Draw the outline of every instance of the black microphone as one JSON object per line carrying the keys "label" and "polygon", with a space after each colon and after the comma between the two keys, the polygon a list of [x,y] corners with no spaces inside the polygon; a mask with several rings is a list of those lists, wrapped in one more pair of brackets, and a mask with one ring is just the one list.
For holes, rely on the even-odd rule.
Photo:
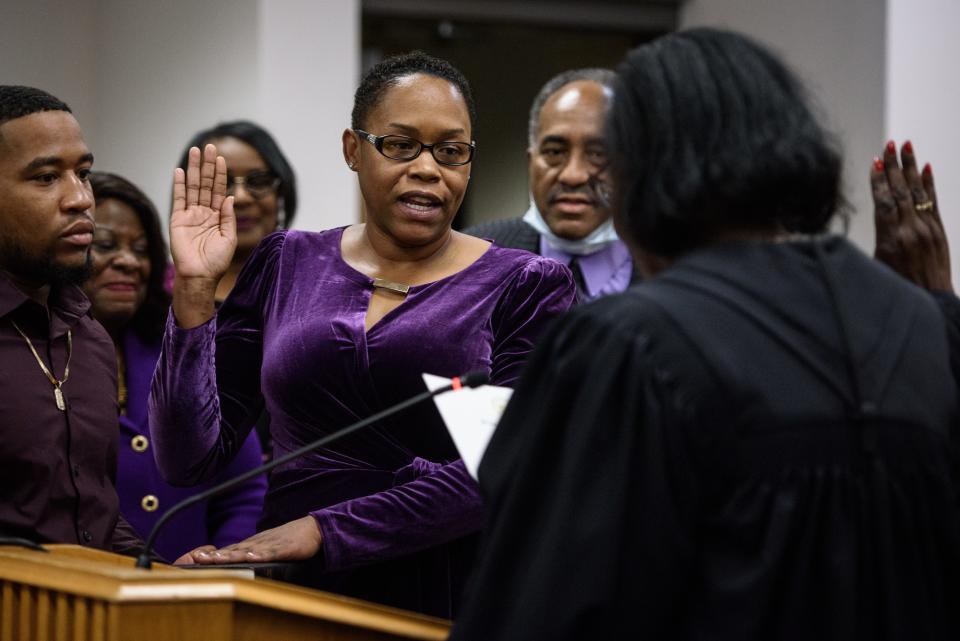
{"label": "black microphone", "polygon": [[47,552],[49,551],[37,543],[28,539],[20,537],[16,537],[0,536],[0,546],[16,546],[40,552]]}
{"label": "black microphone", "polygon": [[150,554],[157,535],[167,521],[186,508],[217,495],[261,473],[265,473],[282,464],[353,433],[395,413],[445,392],[482,386],[488,382],[489,376],[486,372],[478,370],[453,378],[449,384],[432,391],[425,391],[340,430],[316,440],[269,462],[190,497],[176,504],[159,518],[151,530],[136,562],[136,567],[148,569],[152,567]]}

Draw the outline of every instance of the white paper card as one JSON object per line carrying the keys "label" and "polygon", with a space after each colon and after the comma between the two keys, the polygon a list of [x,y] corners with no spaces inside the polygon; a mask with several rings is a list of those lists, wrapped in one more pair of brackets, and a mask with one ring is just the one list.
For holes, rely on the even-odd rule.
{"label": "white paper card", "polygon": [[[487,385],[476,388],[464,388],[458,391],[451,391],[434,397],[434,401],[470,475],[477,480],[479,463],[487,446],[513,392],[511,388]],[[449,384],[452,379],[425,373],[423,379],[428,388],[432,391]]]}

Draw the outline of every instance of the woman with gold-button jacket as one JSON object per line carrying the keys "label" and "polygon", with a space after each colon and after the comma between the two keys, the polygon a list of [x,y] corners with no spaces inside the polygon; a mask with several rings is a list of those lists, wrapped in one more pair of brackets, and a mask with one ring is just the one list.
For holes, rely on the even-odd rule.
{"label": "woman with gold-button jacket", "polygon": [[[231,464],[213,481],[191,488],[173,487],[164,481],[155,463],[148,430],[147,403],[150,383],[159,353],[170,298],[163,287],[166,250],[156,209],[140,189],[117,175],[95,172],[90,179],[96,204],[95,217],[96,228],[92,250],[93,272],[83,287],[91,302],[92,315],[108,330],[117,349],[120,424],[118,465],[116,485],[122,514],[144,539],[158,518],[174,504],[218,482],[240,474],[260,464],[263,453],[255,431],[251,433]],[[266,488],[266,478],[261,474],[229,493],[194,506],[174,518],[159,535],[154,550],[170,561],[201,545],[211,544],[221,548],[254,535]]]}

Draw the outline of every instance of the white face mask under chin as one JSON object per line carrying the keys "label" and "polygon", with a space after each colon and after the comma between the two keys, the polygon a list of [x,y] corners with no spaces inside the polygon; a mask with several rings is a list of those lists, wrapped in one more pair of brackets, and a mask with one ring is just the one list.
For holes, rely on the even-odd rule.
{"label": "white face mask under chin", "polygon": [[605,248],[619,239],[613,225],[612,218],[607,220],[584,238],[576,240],[565,239],[554,234],[547,224],[532,198],[529,207],[522,220],[529,224],[546,239],[549,245],[553,248],[571,255],[583,256],[595,253]]}

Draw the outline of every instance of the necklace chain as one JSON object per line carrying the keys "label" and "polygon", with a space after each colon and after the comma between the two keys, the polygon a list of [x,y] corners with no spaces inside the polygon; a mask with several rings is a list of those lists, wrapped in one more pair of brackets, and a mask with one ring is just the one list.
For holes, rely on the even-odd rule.
{"label": "necklace chain", "polygon": [[118,403],[121,415],[126,415],[126,410],[128,394],[126,382],[126,366],[124,353],[122,347],[117,347],[116,354],[118,373]]}
{"label": "necklace chain", "polygon": [[72,355],[72,335],[69,329],[67,331],[67,359],[63,379],[57,379],[48,368],[39,355],[29,338],[13,320],[11,323],[18,333],[22,336],[43,372],[54,388],[54,395],[58,410],[65,411],[66,407],[61,386],[68,381],[70,371],[69,368]]}

